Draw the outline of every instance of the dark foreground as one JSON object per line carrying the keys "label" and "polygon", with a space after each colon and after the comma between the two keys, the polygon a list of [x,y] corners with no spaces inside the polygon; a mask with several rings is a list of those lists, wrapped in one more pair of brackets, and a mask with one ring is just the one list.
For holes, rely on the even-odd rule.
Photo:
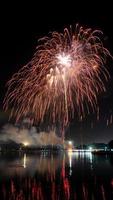
{"label": "dark foreground", "polygon": [[8,155],[9,154],[0,154],[0,199],[3,200],[64,200],[100,200],[113,200],[113,155],[93,155],[89,152],[85,153],[69,152],[59,154],[45,153],[44,152],[37,155],[17,154],[13,153]]}

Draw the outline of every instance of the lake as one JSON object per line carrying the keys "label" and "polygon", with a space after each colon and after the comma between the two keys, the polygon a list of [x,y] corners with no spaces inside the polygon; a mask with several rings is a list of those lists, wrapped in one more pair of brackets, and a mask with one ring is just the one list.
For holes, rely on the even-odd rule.
{"label": "lake", "polygon": [[31,154],[20,153],[0,154],[0,199],[3,200],[65,200],[102,200],[113,200],[113,155],[105,156],[107,155],[94,155],[90,152],[84,153],[73,152],[69,151],[65,152],[60,152],[54,153],[46,152],[42,152],[35,154]]}

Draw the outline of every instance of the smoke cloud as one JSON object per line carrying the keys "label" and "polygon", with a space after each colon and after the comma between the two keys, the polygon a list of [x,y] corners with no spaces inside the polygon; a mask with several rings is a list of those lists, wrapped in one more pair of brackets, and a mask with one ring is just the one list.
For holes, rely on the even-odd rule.
{"label": "smoke cloud", "polygon": [[42,132],[38,133],[36,128],[37,127],[33,126],[30,128],[29,129],[27,128],[18,127],[12,124],[6,124],[2,127],[0,135],[0,140],[5,141],[11,140],[17,143],[26,143],[26,142],[30,145],[49,145],[53,144],[54,145],[58,145],[56,144],[62,145],[62,138],[58,137],[55,132],[55,131],[46,132]]}

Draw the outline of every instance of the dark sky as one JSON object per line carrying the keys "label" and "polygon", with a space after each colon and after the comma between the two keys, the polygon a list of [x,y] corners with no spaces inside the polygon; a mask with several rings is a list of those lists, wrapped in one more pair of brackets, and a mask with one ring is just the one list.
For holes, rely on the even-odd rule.
{"label": "dark sky", "polygon": [[[62,1],[52,1],[52,3],[49,1],[37,1],[37,4],[32,1],[25,4],[16,1],[11,3],[4,2],[4,5],[0,5],[0,67],[1,71],[0,76],[0,106],[2,111],[2,103],[4,95],[6,91],[5,84],[11,77],[14,72],[16,72],[31,59],[35,49],[37,43],[37,39],[48,34],[49,31],[63,31],[63,28],[78,23],[83,26],[88,27],[95,29],[101,29],[104,33],[104,42],[106,46],[110,51],[113,55],[113,21],[112,23],[113,15],[111,10],[112,6],[107,2],[103,3],[99,5],[97,1],[90,1],[90,4],[85,2],[85,4],[81,0],[78,4],[77,1],[67,1],[67,3]],[[107,88],[108,92],[102,96],[99,100],[101,112],[101,118],[99,122],[96,122],[94,115],[90,115],[83,123],[79,123],[74,121],[72,122],[67,134],[68,137],[72,137],[76,142],[80,142],[81,139],[85,142],[90,142],[103,141],[107,142],[111,139],[113,139],[113,125],[106,126],[106,120],[110,118],[113,108],[113,83],[113,68],[112,70],[113,65],[110,60],[109,68],[111,79],[108,84]],[[5,117],[1,112],[0,116],[0,120]],[[93,127],[91,130],[91,123],[93,123]]]}

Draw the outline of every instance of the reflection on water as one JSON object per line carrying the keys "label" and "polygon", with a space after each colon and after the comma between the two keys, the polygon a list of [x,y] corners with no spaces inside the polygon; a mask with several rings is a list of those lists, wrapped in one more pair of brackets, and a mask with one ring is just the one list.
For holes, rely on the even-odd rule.
{"label": "reflection on water", "polygon": [[113,199],[113,160],[112,156],[99,156],[93,155],[89,152],[85,153],[80,153],[69,151],[64,153],[58,154],[51,154],[46,152],[36,155],[18,154],[4,155],[0,155],[0,199],[3,200],[47,200],[72,200],[77,200],[81,199],[88,200],[101,200]]}
{"label": "reflection on water", "polygon": [[26,168],[26,154],[25,152],[23,159],[23,167]]}

